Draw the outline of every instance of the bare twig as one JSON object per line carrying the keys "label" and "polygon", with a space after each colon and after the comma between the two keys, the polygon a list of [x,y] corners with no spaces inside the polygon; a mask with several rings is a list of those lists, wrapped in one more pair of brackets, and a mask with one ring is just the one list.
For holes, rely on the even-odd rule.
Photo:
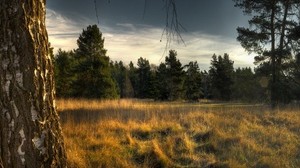
{"label": "bare twig", "polygon": [[[181,24],[178,19],[177,9],[176,4],[176,0],[161,0],[165,3],[164,6],[166,13],[166,24],[164,29],[162,33],[160,41],[162,41],[164,37],[166,38],[166,42],[165,49],[162,56],[161,60],[167,51],[170,47],[172,42],[175,41],[179,42],[177,43],[182,43],[185,45],[186,45],[181,35],[182,31],[186,31],[186,30]],[[97,0],[94,0],[94,1],[96,16],[98,24],[99,24],[100,21],[99,20],[97,4]],[[144,18],[146,11],[147,4],[148,0],[145,0],[144,6],[143,17]],[[110,3],[110,0],[107,1]]]}
{"label": "bare twig", "polygon": [[164,6],[166,13],[166,25],[162,33],[162,35],[160,40],[161,42],[164,36],[166,37],[166,44],[164,52],[161,59],[159,60],[161,60],[166,53],[169,48],[170,48],[172,41],[177,41],[178,43],[182,42],[185,46],[185,43],[181,35],[182,31],[186,31],[186,30],[181,24],[178,19],[177,9],[176,4],[176,0],[162,0],[165,2],[165,6]]}
{"label": "bare twig", "polygon": [[94,0],[95,10],[97,21],[98,24],[100,24],[98,12],[97,4],[97,0]]}

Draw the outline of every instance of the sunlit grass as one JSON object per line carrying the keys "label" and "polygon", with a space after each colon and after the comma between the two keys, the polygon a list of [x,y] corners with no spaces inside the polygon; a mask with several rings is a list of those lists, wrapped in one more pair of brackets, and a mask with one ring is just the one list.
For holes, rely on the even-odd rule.
{"label": "sunlit grass", "polygon": [[57,105],[60,113],[67,151],[69,167],[189,167],[299,167],[300,163],[300,112],[298,108],[280,109],[271,112],[266,106],[237,104],[211,104],[174,102],[176,103],[132,100],[58,100]]}

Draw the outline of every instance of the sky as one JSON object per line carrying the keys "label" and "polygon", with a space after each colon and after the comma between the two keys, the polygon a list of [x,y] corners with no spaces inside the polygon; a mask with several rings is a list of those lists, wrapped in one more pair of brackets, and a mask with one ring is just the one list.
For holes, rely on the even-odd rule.
{"label": "sky", "polygon": [[[46,23],[50,42],[56,53],[59,48],[66,50],[77,49],[77,40],[82,31],[89,25],[97,24],[105,39],[104,47],[108,50],[107,55],[114,61],[122,61],[127,65],[131,60],[135,64],[140,57],[146,58],[153,64],[159,65],[169,53],[165,52],[166,46],[166,37],[162,36],[166,21],[166,15],[164,5],[164,0],[96,0],[97,14],[96,13],[94,0],[48,0],[46,6],[47,10],[46,19]],[[173,49],[177,51],[178,57],[182,64],[186,64],[192,61],[197,61],[201,70],[208,70],[210,65],[210,61],[213,54],[220,55],[227,53],[234,62],[235,68],[240,67],[254,67],[253,62],[253,55],[249,55],[240,45],[236,39],[237,35],[236,28],[239,26],[248,26],[248,17],[243,14],[241,9],[234,7],[234,2],[231,0],[176,0],[177,11],[179,21],[186,30],[181,35],[185,44],[173,40],[168,50]]]}

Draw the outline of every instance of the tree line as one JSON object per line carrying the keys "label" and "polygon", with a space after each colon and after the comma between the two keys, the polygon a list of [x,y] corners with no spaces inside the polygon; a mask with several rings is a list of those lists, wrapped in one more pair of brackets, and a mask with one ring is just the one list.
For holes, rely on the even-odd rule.
{"label": "tree line", "polygon": [[[240,68],[234,69],[234,63],[226,52],[223,56],[214,54],[212,57],[209,70],[201,70],[197,61],[192,61],[185,65],[181,63],[175,50],[170,50],[168,56],[165,57],[165,61],[157,65],[152,64],[145,58],[140,57],[137,61],[136,65],[131,61],[127,66],[121,61],[112,61],[106,54],[107,50],[104,47],[104,39],[97,25],[91,25],[84,29],[77,41],[78,48],[71,51],[63,51],[60,48],[54,58],[56,87],[56,93],[58,97],[97,98],[104,99],[127,98],[136,98],[174,101],[175,100],[183,100],[196,101],[200,99],[211,99],[225,101],[231,100],[248,101],[271,101],[270,89],[271,85],[271,77],[268,72],[271,71],[265,66],[259,66],[253,70],[250,68]],[[300,62],[299,58],[289,60],[290,69],[284,73],[291,80],[282,81],[281,86],[281,102],[288,103],[292,100],[300,99],[300,87],[298,82],[300,79],[300,74],[299,70]]]}

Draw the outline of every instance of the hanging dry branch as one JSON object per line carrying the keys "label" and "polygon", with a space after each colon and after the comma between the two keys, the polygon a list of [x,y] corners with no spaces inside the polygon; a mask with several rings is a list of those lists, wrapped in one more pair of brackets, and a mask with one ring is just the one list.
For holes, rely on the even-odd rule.
{"label": "hanging dry branch", "polygon": [[165,35],[168,41],[170,42],[174,40],[178,42],[178,43],[183,42],[184,44],[184,41],[181,35],[182,30],[183,31],[186,31],[184,27],[181,24],[178,19],[177,9],[176,4],[176,0],[162,0],[165,1],[166,20],[166,25],[164,30],[163,35]]}
{"label": "hanging dry branch", "polygon": [[[177,43],[181,43],[182,42],[185,46],[185,43],[182,37],[182,31],[186,31],[186,30],[179,21],[178,16],[176,2],[176,0],[162,0],[164,3],[164,7],[166,14],[166,22],[165,27],[162,33],[160,41],[162,41],[165,36],[166,42],[166,44],[165,49],[163,53],[163,57],[167,51],[170,47],[172,42],[175,41],[177,41]],[[99,24],[99,20],[97,4],[97,0],[94,0],[94,1],[96,16],[98,24]],[[148,0],[145,0],[144,6],[143,17],[145,16],[146,9]],[[110,0],[107,1],[110,3]]]}
{"label": "hanging dry branch", "polygon": [[179,21],[178,16],[176,4],[176,0],[163,0],[165,4],[164,9],[165,7],[166,15],[166,25],[163,31],[160,42],[165,36],[166,38],[166,44],[164,52],[161,59],[163,58],[167,51],[170,47],[172,42],[175,41],[178,43],[182,42],[185,46],[185,43],[181,35],[182,33],[182,31],[186,31],[186,30]]}

